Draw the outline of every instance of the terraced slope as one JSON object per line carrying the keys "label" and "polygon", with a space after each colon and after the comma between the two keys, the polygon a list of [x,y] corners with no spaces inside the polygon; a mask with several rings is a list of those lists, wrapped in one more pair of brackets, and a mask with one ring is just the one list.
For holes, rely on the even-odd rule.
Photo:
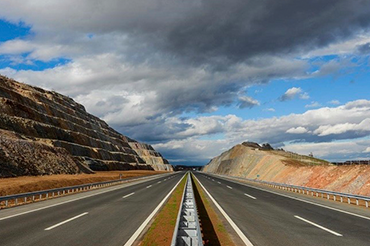
{"label": "terraced slope", "polygon": [[332,165],[326,161],[306,156],[299,155],[279,150],[266,150],[257,145],[252,145],[249,143],[244,143],[235,146],[229,150],[214,158],[202,170],[206,172],[235,176],[289,184],[323,189],[362,195],[370,195],[370,166],[365,165],[339,166]]}
{"label": "terraced slope", "polygon": [[[139,169],[172,170],[172,166],[157,152],[149,145],[135,141],[115,131],[107,123],[88,113],[82,105],[77,103],[72,99],[58,93],[31,86],[0,76],[0,177],[62,173],[92,172],[94,170],[122,170]],[[22,152],[27,149],[36,151],[27,154]],[[47,159],[49,164],[44,164]]]}

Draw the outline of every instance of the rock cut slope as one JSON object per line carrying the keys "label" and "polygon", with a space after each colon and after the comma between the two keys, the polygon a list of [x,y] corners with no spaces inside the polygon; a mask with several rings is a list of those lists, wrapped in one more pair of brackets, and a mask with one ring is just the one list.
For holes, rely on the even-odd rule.
{"label": "rock cut slope", "polygon": [[262,180],[316,188],[361,195],[370,195],[370,166],[363,165],[341,166],[336,166],[322,160],[279,150],[274,150],[262,147],[255,143],[243,143],[235,146],[229,150],[214,158],[203,168],[204,172],[214,173]]}
{"label": "rock cut slope", "polygon": [[144,143],[140,143],[117,132],[102,120],[86,112],[85,108],[70,98],[54,92],[31,86],[0,76],[0,177],[7,177],[23,175],[35,175],[84,172],[88,173],[94,170],[126,170],[135,169],[172,170],[172,166],[151,146]]}

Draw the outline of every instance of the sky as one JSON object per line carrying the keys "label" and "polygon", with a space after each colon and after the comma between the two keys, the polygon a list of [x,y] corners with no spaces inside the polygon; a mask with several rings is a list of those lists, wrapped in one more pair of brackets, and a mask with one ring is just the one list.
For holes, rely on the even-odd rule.
{"label": "sky", "polygon": [[211,159],[237,144],[246,141],[269,143],[274,147],[322,158],[331,161],[342,161],[356,159],[370,159],[370,2],[365,0],[314,0],[308,1],[286,0],[187,0],[143,0],[133,1],[111,0],[48,1],[34,0],[1,0],[0,5],[0,73],[19,81],[68,95],[86,107],[87,111],[101,118],[121,133],[137,140],[149,143],[174,165],[204,165]]}

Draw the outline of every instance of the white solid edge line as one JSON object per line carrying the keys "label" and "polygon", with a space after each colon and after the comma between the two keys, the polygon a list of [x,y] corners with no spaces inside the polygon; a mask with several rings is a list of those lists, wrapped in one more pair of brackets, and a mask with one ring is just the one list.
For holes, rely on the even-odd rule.
{"label": "white solid edge line", "polygon": [[244,243],[248,246],[253,246],[253,245],[250,241],[243,233],[230,217],[228,215],[216,201],[206,189],[195,175],[193,176],[196,178],[200,185],[207,194],[212,201],[219,210],[236,232]]}
{"label": "white solid edge line", "polygon": [[370,220],[370,217],[363,216],[361,215],[335,208],[320,204],[306,200],[294,197],[288,195],[282,194],[272,191],[257,187],[252,186],[247,184],[236,181],[230,179],[228,180],[225,178],[220,176],[220,178],[228,181],[231,182],[249,187],[255,189],[260,190],[274,194],[292,199],[303,202],[321,207],[335,211],[343,213],[357,217],[368,220]]}
{"label": "white solid edge line", "polygon": [[145,188],[149,188],[153,186],[151,185],[150,185]]}
{"label": "white solid edge line", "polygon": [[134,243],[137,238],[145,228],[147,225],[155,215],[165,202],[178,185],[186,174],[186,172],[184,175],[166,196],[159,204],[154,210],[148,217],[135,232],[130,238],[124,245],[125,246],[130,246]]}
{"label": "white solid edge line", "polygon": [[303,218],[299,216],[295,215],[294,217],[305,222],[321,229],[337,236],[341,236],[339,237],[343,236],[343,235],[329,229],[315,223]]}
{"label": "white solid edge line", "polygon": [[248,194],[244,193],[244,195],[252,199],[256,199],[257,198]]}
{"label": "white solid edge line", "polygon": [[232,189],[234,189],[232,187],[228,186],[227,187],[227,188]]}
{"label": "white solid edge line", "polygon": [[126,198],[135,194],[135,192],[133,192],[129,194],[122,197],[122,198]]}
{"label": "white solid edge line", "polygon": [[[109,187],[108,190],[103,190],[103,191],[88,195],[77,198],[62,202],[39,208],[23,212],[17,214],[11,215],[4,217],[0,218],[0,221],[15,217],[30,213],[42,210],[53,207],[65,204],[76,201],[80,200],[94,196],[109,192],[125,188],[136,184],[132,184],[132,182],[128,182],[130,183],[123,183],[125,184],[129,184],[129,186],[121,187]],[[132,181],[137,181],[137,179],[133,179],[135,180],[129,180]],[[152,176],[147,176],[150,177]]]}
{"label": "white solid edge line", "polygon": [[81,214],[66,220],[52,226],[45,229],[43,230],[49,231],[47,230],[51,230],[55,228],[71,221],[81,217],[88,214],[88,212],[83,213]]}

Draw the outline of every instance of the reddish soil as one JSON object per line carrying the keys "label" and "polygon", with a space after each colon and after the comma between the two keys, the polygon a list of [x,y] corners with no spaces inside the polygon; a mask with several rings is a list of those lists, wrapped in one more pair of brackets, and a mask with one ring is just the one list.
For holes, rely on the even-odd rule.
{"label": "reddish soil", "polygon": [[13,178],[0,178],[0,196],[43,190],[63,187],[83,184],[107,181],[120,179],[119,178],[121,174],[123,179],[125,178],[134,177],[145,176],[163,173],[166,173],[166,171],[133,170],[132,170],[128,171],[115,171],[97,172],[94,174],[80,174],[72,175],[64,174],[60,175],[38,176],[24,176]]}

